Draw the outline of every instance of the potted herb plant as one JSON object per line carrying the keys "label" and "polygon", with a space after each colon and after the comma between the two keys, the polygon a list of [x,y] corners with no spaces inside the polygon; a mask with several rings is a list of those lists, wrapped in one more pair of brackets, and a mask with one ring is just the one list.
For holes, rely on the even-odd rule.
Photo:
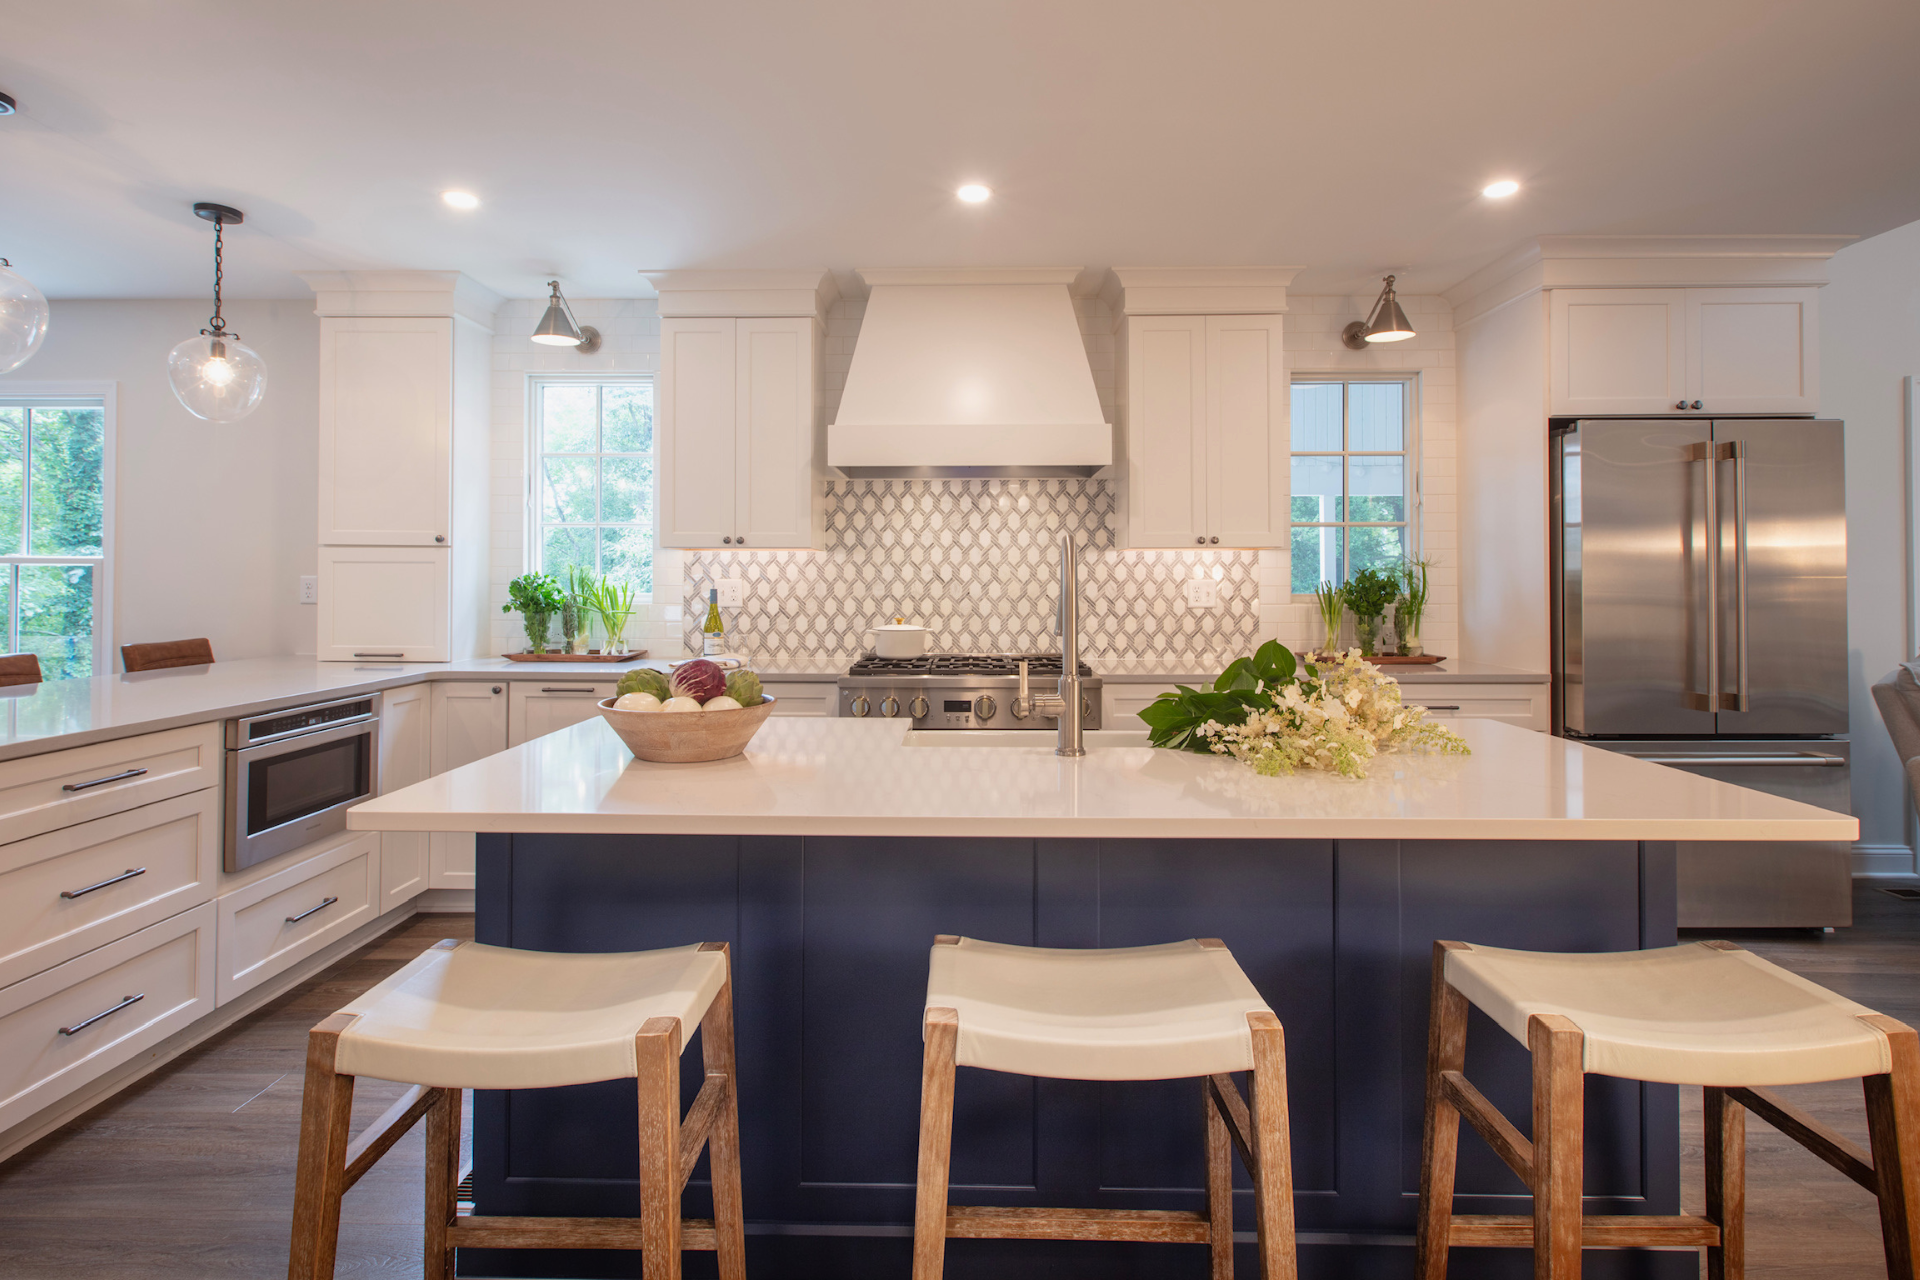
{"label": "potted herb plant", "polygon": [[1353,574],[1341,591],[1343,601],[1354,616],[1356,637],[1363,656],[1375,656],[1379,626],[1383,614],[1399,593],[1400,587],[1397,572],[1387,572],[1375,567],[1367,567]]}
{"label": "potted herb plant", "polygon": [[1400,575],[1404,590],[1396,609],[1396,623],[1400,641],[1400,652],[1409,656],[1422,656],[1423,648],[1420,637],[1421,625],[1429,596],[1429,570],[1432,562],[1425,560],[1408,560],[1402,565]]}
{"label": "potted herb plant", "polygon": [[614,582],[611,578],[603,578],[595,589],[592,598],[594,608],[600,619],[605,635],[605,651],[611,654],[623,654],[628,650],[624,632],[636,609],[636,594],[631,584]]}
{"label": "potted herb plant", "polygon": [[1321,651],[1328,656],[1340,651],[1340,635],[1346,608],[1340,588],[1324,579],[1315,592],[1318,611],[1324,627],[1324,639]]}
{"label": "potted herb plant", "polygon": [[516,578],[508,586],[508,602],[501,611],[521,613],[530,653],[546,653],[552,615],[561,609],[564,601],[560,586],[551,575],[543,573],[529,573]]}
{"label": "potted herb plant", "polygon": [[592,599],[597,590],[596,580],[590,571],[577,565],[570,565],[566,568],[560,615],[564,652],[570,654],[584,653],[588,647],[586,643],[593,613]]}

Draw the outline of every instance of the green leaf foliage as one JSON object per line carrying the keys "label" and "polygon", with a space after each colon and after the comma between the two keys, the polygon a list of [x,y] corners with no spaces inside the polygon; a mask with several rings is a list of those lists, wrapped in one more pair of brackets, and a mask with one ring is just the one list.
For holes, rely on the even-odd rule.
{"label": "green leaf foliage", "polygon": [[1236,659],[1216,679],[1211,689],[1196,690],[1183,685],[1163,695],[1136,714],[1148,726],[1152,746],[1209,753],[1209,745],[1197,729],[1210,721],[1226,725],[1245,724],[1250,709],[1274,710],[1280,690],[1296,682],[1299,667],[1292,652],[1277,642],[1269,640],[1251,656]]}
{"label": "green leaf foliage", "polygon": [[1400,593],[1400,585],[1397,571],[1389,572],[1370,566],[1353,574],[1342,589],[1342,595],[1348,609],[1359,619],[1379,618]]}

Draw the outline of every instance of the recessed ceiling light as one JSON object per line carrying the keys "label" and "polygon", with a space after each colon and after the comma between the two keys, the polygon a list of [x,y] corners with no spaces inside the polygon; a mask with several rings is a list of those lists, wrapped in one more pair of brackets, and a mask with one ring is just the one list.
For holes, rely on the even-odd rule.
{"label": "recessed ceiling light", "polygon": [[1484,187],[1482,193],[1486,198],[1500,199],[1514,195],[1519,189],[1519,184],[1512,180],[1501,180]]}
{"label": "recessed ceiling light", "polygon": [[480,203],[479,198],[471,192],[456,190],[449,190],[441,192],[441,197],[444,203],[453,208],[463,210],[469,210],[476,209]]}
{"label": "recessed ceiling light", "polygon": [[956,194],[961,201],[976,204],[986,202],[992,195],[990,188],[980,184],[967,184],[962,186],[957,190]]}

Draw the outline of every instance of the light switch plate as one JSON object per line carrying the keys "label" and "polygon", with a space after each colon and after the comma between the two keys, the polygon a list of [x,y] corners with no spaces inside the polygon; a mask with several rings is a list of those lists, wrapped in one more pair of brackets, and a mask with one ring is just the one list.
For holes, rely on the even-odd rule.
{"label": "light switch plate", "polygon": [[305,604],[317,604],[319,597],[318,579],[317,575],[302,575],[299,579],[298,603]]}
{"label": "light switch plate", "polygon": [[736,578],[718,578],[713,581],[718,594],[717,603],[721,608],[737,608],[744,605],[745,591],[744,580]]}
{"label": "light switch plate", "polygon": [[1187,606],[1191,609],[1206,609],[1218,607],[1218,583],[1210,577],[1188,579],[1185,584],[1185,598]]}

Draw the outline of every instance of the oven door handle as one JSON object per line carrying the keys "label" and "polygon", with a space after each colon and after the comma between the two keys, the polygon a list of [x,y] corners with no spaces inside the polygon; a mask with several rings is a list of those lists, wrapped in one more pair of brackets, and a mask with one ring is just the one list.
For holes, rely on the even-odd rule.
{"label": "oven door handle", "polygon": [[1848,763],[1847,757],[1815,752],[1768,753],[1764,754],[1712,753],[1691,754],[1670,752],[1622,752],[1628,757],[1655,764],[1702,767],[1796,767],[1845,768]]}
{"label": "oven door handle", "polygon": [[283,755],[307,748],[362,735],[368,735],[377,741],[379,721],[377,714],[315,729],[307,733],[275,738],[235,749],[229,749],[229,755],[244,764],[260,758]]}

